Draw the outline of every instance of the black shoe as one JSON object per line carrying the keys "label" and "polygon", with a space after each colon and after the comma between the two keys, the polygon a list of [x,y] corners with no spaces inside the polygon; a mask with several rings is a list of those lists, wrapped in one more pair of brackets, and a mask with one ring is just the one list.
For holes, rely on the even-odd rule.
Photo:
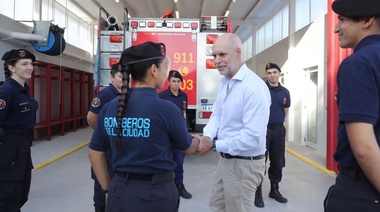
{"label": "black shoe", "polygon": [[284,197],[282,195],[279,191],[278,183],[271,183],[271,189],[269,195],[270,198],[272,198],[281,203],[287,203],[288,200]]}
{"label": "black shoe", "polygon": [[185,185],[177,185],[179,194],[182,198],[188,199],[192,198],[192,195],[187,191],[186,190],[184,186]]}
{"label": "black shoe", "polygon": [[95,206],[95,212],[105,212],[105,206]]}
{"label": "black shoe", "polygon": [[255,195],[254,205],[259,208],[263,208],[265,206],[264,203],[262,196],[262,184],[260,184],[257,188]]}

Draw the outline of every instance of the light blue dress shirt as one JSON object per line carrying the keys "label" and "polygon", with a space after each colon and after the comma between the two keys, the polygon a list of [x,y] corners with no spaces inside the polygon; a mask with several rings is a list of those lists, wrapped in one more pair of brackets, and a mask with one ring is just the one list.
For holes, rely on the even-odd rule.
{"label": "light blue dress shirt", "polygon": [[243,64],[239,70],[231,80],[225,77],[221,79],[216,100],[213,106],[212,114],[208,123],[203,130],[203,136],[207,136],[212,139],[217,137],[216,146],[216,151],[231,154],[229,155],[250,156],[257,156],[265,153],[266,149],[266,133],[270,110],[271,100],[270,93],[268,87],[260,77]]}

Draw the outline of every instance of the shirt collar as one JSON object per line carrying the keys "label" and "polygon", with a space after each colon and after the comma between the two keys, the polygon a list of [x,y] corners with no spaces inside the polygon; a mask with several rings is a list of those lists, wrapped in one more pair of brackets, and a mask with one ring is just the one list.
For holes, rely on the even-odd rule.
{"label": "shirt collar", "polygon": [[363,38],[357,45],[354,50],[354,52],[355,52],[369,45],[374,43],[375,42],[380,42],[380,35],[378,34],[374,35],[370,35]]}
{"label": "shirt collar", "polygon": [[268,81],[266,81],[266,83],[270,89],[281,89],[282,87],[281,83],[279,82],[278,81],[278,86],[274,86],[270,85]]}
{"label": "shirt collar", "polygon": [[[247,67],[245,63],[243,63],[243,64],[238,71],[231,80],[242,81],[244,78],[248,70],[249,71],[250,71]],[[228,78],[224,76],[223,79],[222,77],[223,82],[227,82],[228,80]]]}
{"label": "shirt collar", "polygon": [[27,83],[24,83],[24,87],[20,85],[17,81],[10,77],[6,80],[10,82],[9,83],[17,89],[17,91],[29,90],[30,89]]}
{"label": "shirt collar", "polygon": [[117,95],[120,95],[120,93],[115,86],[111,83],[109,83],[109,86],[112,92]]}
{"label": "shirt collar", "polygon": [[138,95],[144,94],[142,95],[158,96],[157,90],[154,88],[146,87],[142,87],[144,88],[131,88],[129,92],[127,93]]}
{"label": "shirt collar", "polygon": [[181,96],[182,94],[182,92],[179,88],[178,93],[179,94],[175,95],[170,88],[168,89],[169,95],[176,96]]}

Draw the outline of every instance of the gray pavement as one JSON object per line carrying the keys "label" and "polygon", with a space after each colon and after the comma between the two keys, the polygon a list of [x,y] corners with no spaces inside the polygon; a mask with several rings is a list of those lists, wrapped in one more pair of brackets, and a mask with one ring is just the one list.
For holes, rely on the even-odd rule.
{"label": "gray pavement", "polygon": [[[75,132],[70,132],[63,136],[56,136],[50,141],[41,140],[33,142],[32,153],[34,165],[39,167],[44,161],[51,161],[51,164],[36,171],[33,170],[31,192],[30,190],[29,200],[22,209],[22,211],[31,212],[90,212],[94,211],[92,203],[93,182],[90,177],[90,165],[87,153],[89,148],[86,146],[69,154],[64,154],[72,149],[89,141],[91,137],[92,131],[89,127]],[[271,211],[296,212],[318,212],[323,211],[322,203],[329,186],[334,183],[335,175],[328,175],[290,154],[286,153],[286,166],[283,173],[283,179],[280,185],[280,190],[284,196],[288,198],[288,203],[284,204],[279,203],[268,197],[270,187],[268,178],[266,176],[263,186],[263,196],[265,204],[265,208],[255,208],[254,211],[258,211],[267,212]],[[213,177],[219,157],[218,153],[211,152],[203,156],[197,154],[187,155],[185,161],[185,178],[184,178],[186,189],[193,195],[193,199],[181,199],[180,212],[209,212],[208,201],[210,197]],[[302,154],[302,149],[308,147],[297,146],[297,150]],[[68,155],[60,159],[56,155]],[[296,144],[292,143],[288,146],[293,146]],[[310,149],[306,149],[310,153]]]}

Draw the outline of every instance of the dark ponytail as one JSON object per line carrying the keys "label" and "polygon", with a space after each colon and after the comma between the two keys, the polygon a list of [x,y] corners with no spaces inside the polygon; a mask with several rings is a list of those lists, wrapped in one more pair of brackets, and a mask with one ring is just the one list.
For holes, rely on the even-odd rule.
{"label": "dark ponytail", "polygon": [[130,74],[130,68],[131,67],[128,66],[124,67],[121,73],[122,73],[122,80],[123,84],[121,89],[122,91],[120,95],[119,104],[118,104],[117,123],[117,127],[118,125],[117,132],[117,140],[116,138],[117,143],[117,147],[119,152],[121,153],[122,151],[120,140],[122,127],[122,119],[124,112],[125,105],[127,104],[128,100],[126,97],[129,90]]}
{"label": "dark ponytail", "polygon": [[5,79],[8,79],[6,78],[11,77],[11,72],[8,68],[9,65],[14,66],[16,65],[14,64],[16,64],[18,60],[12,60],[14,61],[9,61],[4,63],[4,71]]}

